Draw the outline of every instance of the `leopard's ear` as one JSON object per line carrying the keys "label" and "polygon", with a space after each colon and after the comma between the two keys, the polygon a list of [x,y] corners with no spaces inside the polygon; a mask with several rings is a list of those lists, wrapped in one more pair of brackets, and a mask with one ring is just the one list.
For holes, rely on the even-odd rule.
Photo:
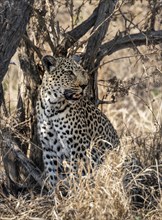
{"label": "leopard's ear", "polygon": [[49,71],[51,67],[56,65],[56,58],[52,56],[48,55],[47,55],[42,58],[42,62],[43,66],[48,70],[46,71]]}
{"label": "leopard's ear", "polygon": [[75,53],[71,58],[76,62],[80,64],[81,62],[81,57],[79,55],[75,55]]}

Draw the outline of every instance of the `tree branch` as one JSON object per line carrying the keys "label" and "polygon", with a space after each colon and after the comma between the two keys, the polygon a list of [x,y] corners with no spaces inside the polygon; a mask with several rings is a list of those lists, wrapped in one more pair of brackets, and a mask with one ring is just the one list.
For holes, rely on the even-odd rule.
{"label": "tree branch", "polygon": [[84,67],[89,70],[90,70],[90,66],[92,68],[94,68],[94,62],[100,46],[104,38],[108,28],[113,13],[117,2],[119,1],[115,0],[101,0],[98,7],[98,12],[96,21],[91,35],[89,39],[85,55],[84,60]]}
{"label": "tree branch", "polygon": [[95,63],[96,57],[103,40],[105,36],[115,8],[117,1],[118,0],[100,0],[100,2],[98,6],[98,11],[97,18],[95,23],[90,37],[88,41],[86,52],[83,59],[83,67],[88,70],[90,74],[89,87],[89,92],[87,93],[91,94],[91,101],[94,103],[96,103],[98,99],[97,74],[98,74],[97,70],[92,73],[91,71],[95,69]]}
{"label": "tree branch", "polygon": [[34,0],[27,0],[22,1],[16,0],[11,0],[7,1],[3,1],[0,5],[0,83],[1,83],[7,71],[9,63],[11,58],[14,54],[15,53],[20,41],[22,36],[26,30],[26,26],[30,17],[30,15],[32,11],[32,7]]}
{"label": "tree branch", "polygon": [[59,51],[66,54],[68,48],[69,48],[83,36],[88,32],[86,31],[89,31],[95,23],[97,18],[98,10],[98,6],[93,12],[88,19],[84,21],[79,25],[72,30],[66,33],[66,36],[63,42],[59,47]]}
{"label": "tree branch", "polygon": [[[10,135],[6,132],[5,134],[0,132],[0,137],[2,138],[3,144],[3,148],[2,150],[4,151],[3,156],[4,163],[7,175],[14,183],[16,178],[15,171],[16,173],[15,169],[16,163],[15,165],[15,160],[19,161],[19,162],[26,171],[28,175],[32,176],[38,184],[42,187],[46,186],[45,185],[45,182],[42,177],[42,173],[33,163],[30,159],[25,156],[25,155],[20,149],[14,141],[12,140]],[[7,149],[4,149],[5,148]],[[11,171],[13,172],[10,172]]]}
{"label": "tree branch", "polygon": [[119,50],[129,48],[133,48],[137,46],[145,45],[156,44],[162,43],[162,30],[158,30],[160,31],[141,32],[143,33],[134,34],[123,36],[117,36],[112,40],[108,42],[101,45],[100,50],[98,53],[97,58],[97,63],[101,63],[100,62],[106,55],[110,55],[115,52]]}
{"label": "tree branch", "polygon": [[28,36],[24,35],[23,34],[23,39],[30,47],[31,49],[32,47],[33,51],[35,51],[40,60],[42,59],[42,55],[40,49],[35,45],[34,44],[29,38]]}

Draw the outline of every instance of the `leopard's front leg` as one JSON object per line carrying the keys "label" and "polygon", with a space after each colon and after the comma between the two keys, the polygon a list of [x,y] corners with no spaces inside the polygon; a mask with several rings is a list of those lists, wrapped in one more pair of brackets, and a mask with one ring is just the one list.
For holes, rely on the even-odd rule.
{"label": "leopard's front leg", "polygon": [[43,157],[44,167],[46,175],[46,179],[50,189],[52,188],[53,189],[55,188],[59,180],[63,178],[62,171],[63,173],[63,168],[62,163],[63,159],[62,154],[62,146],[58,139],[56,131],[53,128],[50,122],[40,121],[42,122],[38,122],[39,130],[38,128],[39,133],[39,137],[40,139],[41,145],[43,152]]}

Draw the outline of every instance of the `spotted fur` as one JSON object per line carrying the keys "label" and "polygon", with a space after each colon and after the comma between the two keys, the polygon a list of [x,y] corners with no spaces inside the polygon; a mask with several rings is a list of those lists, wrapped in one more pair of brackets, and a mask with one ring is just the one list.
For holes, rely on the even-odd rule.
{"label": "spotted fur", "polygon": [[107,150],[114,148],[118,145],[119,141],[117,134],[111,123],[103,113],[90,102],[84,93],[86,87],[88,83],[88,74],[80,65],[73,60],[68,58],[55,58],[51,56],[45,56],[43,59],[43,63],[46,69],[40,89],[39,96],[37,103],[37,111],[38,131],[43,151],[43,158],[46,174],[49,179],[50,185],[54,188],[60,179],[64,179],[67,175],[65,171],[65,162],[68,164],[72,172],[77,172],[78,166],[78,161],[82,160],[86,167],[87,162],[91,162],[92,166],[101,163]]}

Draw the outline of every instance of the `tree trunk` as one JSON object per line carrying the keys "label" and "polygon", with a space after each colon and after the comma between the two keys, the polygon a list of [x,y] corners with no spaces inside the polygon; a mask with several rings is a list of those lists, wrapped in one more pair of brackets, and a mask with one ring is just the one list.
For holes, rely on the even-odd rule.
{"label": "tree trunk", "polygon": [[[9,64],[12,57],[14,55],[22,37],[25,32],[28,21],[32,12],[34,0],[21,0],[23,1],[16,0],[12,0],[4,1],[6,0],[1,0],[0,7],[0,106],[3,105],[3,109],[5,107],[3,89],[2,85],[2,81],[8,69]],[[18,182],[20,175],[20,169],[19,162],[15,153],[11,149],[11,151],[7,149],[7,143],[3,140],[1,135],[0,140],[2,144],[2,155],[5,169],[6,173],[8,186],[13,194],[17,193],[14,192],[17,188],[16,182]],[[12,136],[11,132],[9,137],[12,142]],[[5,117],[8,117],[7,113],[4,111]],[[6,130],[6,128],[3,129]]]}
{"label": "tree trunk", "polygon": [[8,66],[10,62],[10,60],[15,53],[17,48],[24,33],[31,14],[32,12],[32,8],[34,0],[21,0],[23,1],[17,0],[8,0],[10,1],[1,0],[0,7],[0,83],[1,83],[8,69]]}

